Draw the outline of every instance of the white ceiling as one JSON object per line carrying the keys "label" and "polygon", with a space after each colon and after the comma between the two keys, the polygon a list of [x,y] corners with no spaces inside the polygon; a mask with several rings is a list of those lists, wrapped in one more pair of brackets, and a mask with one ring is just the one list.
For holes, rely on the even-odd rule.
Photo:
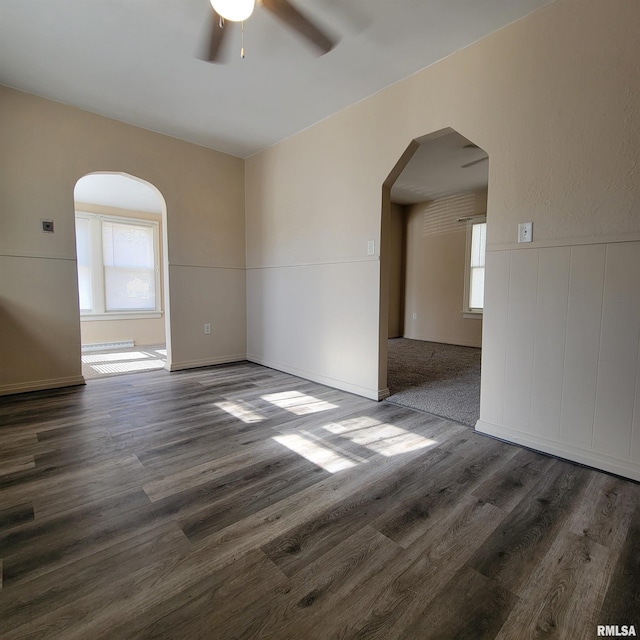
{"label": "white ceiling", "polygon": [[134,179],[117,173],[100,173],[85,175],[77,182],[74,191],[74,201],[82,203],[100,205],[152,213],[162,213],[163,207],[163,201],[158,192],[143,182]]}
{"label": "white ceiling", "polygon": [[340,40],[334,50],[317,58],[308,45],[259,6],[245,25],[246,58],[241,61],[238,24],[227,44],[228,64],[209,64],[196,58],[208,29],[210,12],[208,0],[0,0],[0,83],[9,86],[244,158],[277,142],[419,70],[543,6],[552,0],[294,0],[297,6]]}
{"label": "white ceiling", "polygon": [[[434,200],[465,192],[470,192],[486,188],[488,184],[488,161],[474,162],[488,156],[480,147],[467,148],[472,142],[455,132],[422,142],[391,188],[391,200],[400,204],[407,204]],[[468,167],[462,166],[468,163],[475,163]]]}

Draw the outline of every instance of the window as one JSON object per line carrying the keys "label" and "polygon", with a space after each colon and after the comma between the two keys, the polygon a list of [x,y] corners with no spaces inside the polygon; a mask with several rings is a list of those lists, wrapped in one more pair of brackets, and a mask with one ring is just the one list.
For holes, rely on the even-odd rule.
{"label": "window", "polygon": [[484,304],[485,259],[486,249],[486,217],[474,217],[467,222],[467,263],[465,273],[465,288],[464,313],[474,317],[482,315]]}
{"label": "window", "polygon": [[78,266],[79,303],[81,314],[85,319],[158,315],[160,311],[160,295],[158,257],[158,223],[153,221],[114,217],[81,212],[76,212],[76,241]]}

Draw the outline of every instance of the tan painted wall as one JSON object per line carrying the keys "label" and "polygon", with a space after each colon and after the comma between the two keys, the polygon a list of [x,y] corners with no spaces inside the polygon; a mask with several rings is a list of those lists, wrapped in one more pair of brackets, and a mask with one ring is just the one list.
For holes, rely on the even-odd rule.
{"label": "tan painted wall", "polygon": [[418,203],[407,207],[407,235],[404,334],[407,338],[467,346],[480,347],[482,339],[482,320],[478,318],[465,318],[463,314],[466,247],[466,224],[457,221],[460,216],[459,202],[461,198],[468,202],[470,215],[486,211],[486,193],[450,197],[426,203]]}
{"label": "tan painted wall", "polygon": [[[241,356],[245,344],[244,317],[249,318],[247,351],[251,359],[374,398],[385,394],[388,315],[388,207],[381,208],[381,186],[412,140],[451,126],[490,154],[487,301],[484,320],[481,431],[640,479],[640,295],[637,276],[640,245],[640,62],[638,51],[640,4],[633,0],[561,0],[246,161],[247,314],[244,310],[243,161],[8,89],[0,89],[0,384],[1,392],[71,383],[79,379],[79,328],[73,235],[73,185],[87,171],[124,171],[157,185],[167,201],[171,328],[174,366],[194,366]],[[525,248],[514,244],[518,221],[534,221],[534,243]],[[40,218],[54,218],[56,234],[41,234]],[[367,240],[376,240],[376,256],[366,256]],[[215,323],[212,337],[202,335],[202,323]]]}
{"label": "tan painted wall", "polygon": [[[366,240],[380,241],[380,228],[388,228],[388,207],[381,218],[381,186],[411,141],[450,126],[489,152],[489,168],[487,306],[484,317],[481,428],[536,447],[640,478],[639,416],[640,390],[627,387],[619,398],[607,363],[597,353],[581,368],[552,311],[576,300],[570,339],[594,345],[610,336],[592,325],[606,307],[596,297],[581,307],[579,302],[601,276],[588,270],[589,261],[574,262],[576,290],[553,291],[542,315],[531,316],[533,300],[545,295],[555,277],[549,269],[539,272],[523,257],[560,246],[571,253],[584,242],[609,247],[621,240],[640,240],[640,60],[637,35],[640,31],[640,4],[635,0],[558,0],[528,17],[249,159],[246,163],[248,317],[261,318],[248,328],[248,354],[255,359],[374,397],[384,395],[388,312],[384,285],[388,263],[386,236],[379,260],[366,257]],[[534,418],[532,400],[549,366],[568,394],[553,409],[566,416],[578,415],[580,407],[594,403],[593,413],[584,414],[589,430],[604,415],[613,440],[630,442],[627,451],[605,449],[598,438],[566,439],[561,432],[545,432]],[[637,358],[627,371],[634,381],[639,379],[640,295],[620,274],[609,272],[610,286],[630,307],[607,306],[612,321],[628,328],[628,354]],[[533,221],[535,242],[526,249],[515,244],[518,222]],[[332,352],[337,340],[341,357],[348,350],[349,368]],[[507,393],[516,386],[518,400],[505,407]],[[537,363],[534,378],[526,374],[533,357]],[[293,329],[299,332],[293,347],[286,334]],[[379,377],[372,362],[383,363]],[[514,284],[522,280],[526,295]],[[380,315],[373,309],[384,302]]]}
{"label": "tan painted wall", "polygon": [[164,318],[149,318],[144,319],[109,320],[101,321],[81,321],[81,345],[87,345],[132,340],[136,346],[155,345],[163,344],[165,340]]}
{"label": "tan painted wall", "polygon": [[[133,340],[135,345],[157,345],[165,342],[165,320],[163,316],[158,318],[152,318],[93,320],[81,317],[81,345]],[[161,241],[163,232],[162,216],[158,214],[124,209],[101,205],[90,204],[75,201],[75,210],[112,216],[132,217],[145,220],[152,220],[158,222],[160,243],[158,260],[160,265],[164,264],[164,254]],[[163,278],[160,278],[160,290],[161,308],[164,314],[164,285]]]}
{"label": "tan painted wall", "polygon": [[402,337],[404,329],[404,318],[405,280],[404,276],[405,270],[405,207],[396,203],[391,203],[391,209],[389,235],[389,305],[388,338]]}
{"label": "tan painted wall", "polygon": [[[244,177],[243,160],[0,86],[0,333],[0,393],[58,386],[81,381],[80,356],[80,326],[77,302],[73,189],[78,178],[93,171],[120,171],[143,179],[158,187],[166,202],[170,290],[168,300],[171,323],[171,362],[174,369],[243,358],[246,352]],[[55,234],[41,233],[40,219],[54,219]],[[212,335],[204,336],[203,323],[212,322]],[[214,310],[224,319],[213,317]]]}

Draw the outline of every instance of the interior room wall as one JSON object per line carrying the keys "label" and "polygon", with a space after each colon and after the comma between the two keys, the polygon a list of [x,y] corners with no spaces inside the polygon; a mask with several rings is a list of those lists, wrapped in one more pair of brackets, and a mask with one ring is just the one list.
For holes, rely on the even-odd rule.
{"label": "interior room wall", "polygon": [[[170,366],[177,368],[243,358],[245,341],[250,359],[376,399],[385,395],[388,312],[387,255],[388,202],[383,206],[382,184],[412,141],[450,127],[481,146],[490,156],[486,309],[484,314],[482,396],[479,430],[640,480],[640,295],[637,276],[640,242],[640,65],[637,54],[640,3],[632,0],[588,0],[560,0],[253,157],[243,164],[241,160],[6,88],[0,94],[0,394],[80,382],[80,338],[73,224],[73,187],[80,176],[93,171],[122,171],[146,180],[161,190],[168,207]],[[516,245],[518,222],[533,221],[533,244]],[[54,219],[55,234],[41,233],[41,218]],[[213,332],[205,337],[202,326],[211,319]],[[374,256],[366,250],[373,239]]]}
{"label": "interior room wall", "polygon": [[[165,343],[165,322],[164,313],[160,317],[150,318],[94,320],[81,317],[80,323],[81,335],[81,344],[85,345],[132,340],[135,345],[155,345]],[[118,217],[131,217],[143,220],[151,220],[158,223],[159,238],[161,241],[163,232],[162,216],[159,214],[75,201],[75,210]],[[160,288],[161,310],[165,305],[163,278],[160,278]],[[158,264],[162,267],[164,260],[162,241],[159,246]]]}
{"label": "interior room wall", "polygon": [[404,336],[413,339],[475,347],[481,347],[482,335],[482,319],[464,317],[463,313],[467,239],[467,226],[465,222],[459,222],[459,218],[486,212],[486,192],[460,194],[428,202],[414,204],[407,207],[407,234]]}
{"label": "interior room wall", "polygon": [[392,202],[389,229],[389,305],[388,338],[403,337],[404,322],[405,252],[405,230],[406,226],[405,213],[405,206]]}
{"label": "interior room wall", "polygon": [[[119,171],[145,180],[161,191],[167,206],[169,278],[168,307],[171,323],[169,366],[179,368],[243,359],[246,353],[244,177],[244,161],[234,157],[0,86],[0,292],[0,394],[81,383],[80,349],[81,339],[78,305],[73,191],[78,178],[95,171]],[[53,219],[55,233],[42,233],[41,219]],[[203,324],[212,322],[212,335],[204,335]]]}
{"label": "interior room wall", "polygon": [[[372,397],[385,395],[388,307],[376,310],[389,293],[382,290],[381,228],[387,229],[388,207],[381,210],[381,186],[412,140],[451,127],[480,146],[489,154],[487,297],[483,325],[483,362],[480,430],[640,479],[640,393],[639,384],[640,294],[624,273],[640,250],[640,110],[640,67],[637,54],[637,35],[640,31],[640,2],[619,0],[614,11],[607,0],[559,0],[551,5],[247,160],[246,189],[248,308],[249,323],[247,348],[250,358]],[[570,427],[545,432],[539,418],[549,370],[559,386],[544,405],[545,413],[574,423],[582,415],[588,431],[577,440]],[[568,287],[559,290],[557,278],[541,254],[558,250],[570,255]],[[516,244],[518,222],[533,221],[533,243],[526,246]],[[605,447],[600,436],[587,437],[597,424],[608,430],[615,449]],[[581,252],[605,251],[597,270]],[[590,355],[582,361],[572,345],[585,344]],[[564,306],[571,315],[566,324],[553,314]],[[376,240],[376,257],[367,256],[367,240]],[[615,386],[623,371],[632,383]],[[597,295],[604,283],[610,297]],[[346,356],[353,365],[341,367]]]}

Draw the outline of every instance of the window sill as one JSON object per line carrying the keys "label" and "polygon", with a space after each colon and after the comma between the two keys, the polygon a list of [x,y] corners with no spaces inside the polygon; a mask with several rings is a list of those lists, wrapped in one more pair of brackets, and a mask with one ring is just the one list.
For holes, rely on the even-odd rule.
{"label": "window sill", "polygon": [[83,322],[87,321],[124,320],[151,319],[161,318],[163,314],[161,311],[145,312],[136,311],[134,312],[117,312],[88,314],[80,314],[80,321]]}
{"label": "window sill", "polygon": [[470,319],[482,319],[483,317],[483,312],[474,312],[467,311],[463,312],[463,318]]}

